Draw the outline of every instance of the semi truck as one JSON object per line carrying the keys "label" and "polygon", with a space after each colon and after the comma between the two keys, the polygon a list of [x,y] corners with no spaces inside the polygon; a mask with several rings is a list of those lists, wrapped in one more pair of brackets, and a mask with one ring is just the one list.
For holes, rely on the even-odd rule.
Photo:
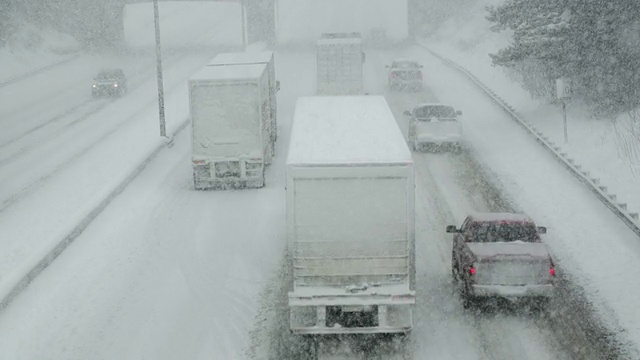
{"label": "semi truck", "polygon": [[365,60],[365,55],[363,51],[362,39],[359,33],[324,33],[317,42],[316,47],[317,59],[316,63],[317,69],[317,94],[322,95],[359,95],[363,94],[363,64]]}
{"label": "semi truck", "polygon": [[410,151],[384,98],[380,96],[315,96],[298,98],[296,105],[286,166],[287,259],[291,276],[288,297],[290,328],[293,333],[306,335],[408,333],[412,329],[415,298],[415,282],[414,167]]}
{"label": "semi truck", "polygon": [[220,53],[209,62],[207,66],[247,65],[262,64],[266,64],[269,85],[270,105],[270,120],[271,124],[270,133],[272,144],[273,155],[275,155],[275,143],[277,140],[277,93],[280,89],[280,82],[276,78],[274,53],[271,51],[261,51],[259,52]]}
{"label": "semi truck", "polygon": [[270,126],[270,99],[267,66],[263,64],[249,65],[205,66],[188,80],[190,113],[192,128],[192,160],[194,188],[198,189],[213,188],[264,187],[265,183],[265,166],[271,163],[272,158]]}

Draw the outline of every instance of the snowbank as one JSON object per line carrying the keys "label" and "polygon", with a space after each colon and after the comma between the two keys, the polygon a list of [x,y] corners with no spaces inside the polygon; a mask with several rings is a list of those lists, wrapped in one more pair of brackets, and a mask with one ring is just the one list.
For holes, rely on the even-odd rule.
{"label": "snowbank", "polygon": [[27,24],[16,33],[8,36],[7,41],[4,47],[0,49],[0,82],[3,82],[21,75],[66,59],[72,54],[80,51],[80,43],[69,35],[61,33],[51,29],[41,28]]}

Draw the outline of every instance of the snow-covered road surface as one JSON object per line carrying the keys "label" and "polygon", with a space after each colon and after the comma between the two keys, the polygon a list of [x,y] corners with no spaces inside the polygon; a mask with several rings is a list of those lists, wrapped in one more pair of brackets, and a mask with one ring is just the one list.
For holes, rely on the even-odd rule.
{"label": "snow-covered road surface", "polygon": [[[277,73],[281,83],[278,155],[268,171],[266,189],[219,192],[193,192],[191,182],[189,130],[180,133],[173,148],[162,151],[143,173],[96,219],[88,229],[0,315],[0,353],[16,359],[152,358],[169,359],[305,358],[306,353],[295,353],[295,348],[308,346],[290,335],[283,300],[287,290],[286,277],[281,273],[284,250],[284,163],[295,98],[314,94],[315,54],[277,53]],[[469,211],[497,209],[506,202],[496,200],[495,188],[478,186],[483,176],[465,155],[416,154],[418,295],[415,328],[404,350],[415,358],[468,359],[561,359],[599,353],[591,344],[577,337],[569,347],[548,320],[537,315],[506,310],[477,314],[463,310],[450,279],[450,238],[443,232],[446,225],[460,222]],[[99,198],[115,180],[108,175],[126,176],[157,143],[156,103],[136,106],[144,96],[131,94],[117,102],[132,101],[118,111],[135,123],[119,127],[98,149],[82,155],[85,160],[62,166],[59,181],[51,181],[0,214],[1,228],[12,231],[9,238],[18,240],[27,235],[35,239],[62,233],[70,223],[63,224],[51,214],[66,214],[71,223],[87,209],[78,208],[89,197]],[[491,160],[489,145],[510,145],[534,155],[539,153],[523,139],[514,145],[500,139],[484,144],[492,131],[491,121],[510,121],[461,81],[450,85],[452,75],[432,61],[427,64],[440,72],[425,81],[430,90],[422,94],[386,94],[403,130],[407,129],[405,120],[398,115],[407,106],[422,100],[446,100],[463,109],[467,120],[482,113],[475,124],[465,124],[465,132],[481,160],[485,150]],[[174,125],[187,117],[185,78],[204,62],[197,56],[181,60],[188,64],[175,72],[176,90],[167,97]],[[366,87],[371,94],[384,93],[384,64],[401,52],[404,57],[417,49],[368,52]],[[556,232],[560,227],[542,211],[547,207],[524,198],[525,204],[515,203]],[[506,172],[507,185],[502,181],[497,191],[506,190],[509,204],[520,179]],[[570,176],[546,162],[551,176]],[[570,267],[577,261],[560,257],[560,266]],[[461,88],[468,92],[465,103],[456,96]],[[83,149],[82,142],[68,142],[71,148]],[[561,321],[576,325],[578,319],[566,317]],[[94,134],[108,133],[110,129],[97,127]],[[377,358],[390,358],[383,348]],[[610,219],[602,226],[615,226],[615,219]],[[19,259],[20,253],[14,251],[9,259]],[[579,188],[579,184],[568,183],[564,186]],[[588,203],[591,195],[581,195]],[[564,316],[560,310],[551,316]]]}

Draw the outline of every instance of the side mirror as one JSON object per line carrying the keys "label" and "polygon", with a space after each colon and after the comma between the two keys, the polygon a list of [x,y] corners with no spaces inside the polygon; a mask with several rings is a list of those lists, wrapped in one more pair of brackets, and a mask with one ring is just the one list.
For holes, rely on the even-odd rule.
{"label": "side mirror", "polygon": [[409,111],[404,111],[403,114],[405,116],[412,116],[412,113]]}
{"label": "side mirror", "polygon": [[457,229],[455,225],[448,225],[446,228],[446,232],[449,233],[458,233],[461,231]]}
{"label": "side mirror", "polygon": [[458,110],[456,112],[457,115],[462,115],[462,111]]}
{"label": "side mirror", "polygon": [[537,226],[537,230],[539,234],[546,234],[547,232],[547,231],[546,227],[539,226],[538,228]]}
{"label": "side mirror", "polygon": [[275,88],[276,88],[276,92],[280,91],[280,81],[276,81]]}

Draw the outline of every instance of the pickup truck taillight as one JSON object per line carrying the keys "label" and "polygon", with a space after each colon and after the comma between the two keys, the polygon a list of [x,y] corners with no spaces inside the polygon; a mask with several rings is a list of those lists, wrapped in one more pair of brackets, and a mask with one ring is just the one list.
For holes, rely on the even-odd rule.
{"label": "pickup truck taillight", "polygon": [[472,265],[469,269],[469,275],[474,275],[476,274],[476,270]]}
{"label": "pickup truck taillight", "polygon": [[555,276],[556,274],[555,268],[552,265],[549,269],[549,272],[550,276]]}

